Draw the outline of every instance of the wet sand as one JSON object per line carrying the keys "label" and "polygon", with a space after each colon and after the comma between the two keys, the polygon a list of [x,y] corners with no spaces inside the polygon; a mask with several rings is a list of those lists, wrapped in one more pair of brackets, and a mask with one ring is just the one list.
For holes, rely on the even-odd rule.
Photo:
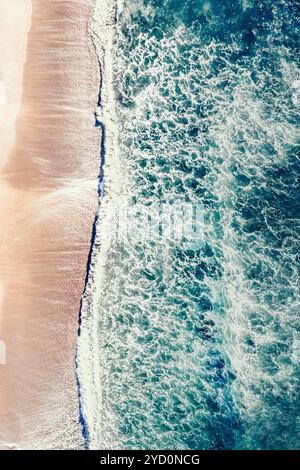
{"label": "wet sand", "polygon": [[[23,83],[21,107],[17,115],[15,136],[0,175],[0,338],[6,345],[6,365],[0,365],[0,448],[80,448],[82,444],[81,428],[78,422],[78,402],[75,372],[75,356],[79,307],[83,288],[93,220],[97,205],[97,177],[99,169],[99,130],[95,130],[93,113],[99,89],[99,71],[95,52],[88,33],[89,23],[93,12],[94,0],[32,0],[32,25],[27,40],[27,57],[23,72]],[[0,140],[0,150],[3,154],[3,142]]]}

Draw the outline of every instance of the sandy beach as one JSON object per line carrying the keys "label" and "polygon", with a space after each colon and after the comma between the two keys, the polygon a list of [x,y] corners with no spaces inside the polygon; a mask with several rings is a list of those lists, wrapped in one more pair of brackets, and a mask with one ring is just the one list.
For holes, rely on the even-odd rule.
{"label": "sandy beach", "polygon": [[89,35],[89,22],[93,13],[94,0],[15,0],[11,2],[0,0],[0,43],[7,45],[0,55],[0,78],[6,85],[5,103],[0,105],[0,310],[0,340],[6,345],[6,365],[0,365],[0,449],[57,448],[68,449],[82,447],[81,427],[78,423],[78,403],[75,370],[75,356],[80,299],[84,286],[86,263],[90,245],[91,229],[98,202],[97,191],[97,177],[99,169],[99,130],[95,130],[93,112],[96,104],[99,86],[99,72],[95,51]]}

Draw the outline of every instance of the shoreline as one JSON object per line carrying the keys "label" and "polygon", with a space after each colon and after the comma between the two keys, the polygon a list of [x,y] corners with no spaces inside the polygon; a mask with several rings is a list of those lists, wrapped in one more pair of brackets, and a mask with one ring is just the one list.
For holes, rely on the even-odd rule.
{"label": "shoreline", "polygon": [[[101,415],[97,405],[101,402],[101,393],[100,372],[98,364],[98,357],[97,340],[99,332],[97,318],[95,318],[93,308],[100,305],[105,269],[111,236],[111,215],[121,193],[121,173],[118,149],[118,127],[116,123],[114,88],[113,89],[112,44],[116,20],[116,15],[118,6],[116,1],[106,0],[104,5],[97,0],[92,25],[91,34],[97,54],[100,67],[101,81],[96,118],[98,124],[102,131],[102,143],[101,148],[103,152],[100,171],[98,192],[99,198],[99,206],[94,221],[90,252],[87,268],[86,282],[81,301],[76,362],[80,405],[80,416],[86,448],[98,450],[97,439],[97,431],[101,433]],[[96,429],[91,429],[91,423],[95,422]],[[97,423],[92,417],[98,416]]]}
{"label": "shoreline", "polygon": [[16,123],[16,138],[8,160],[1,172],[1,186],[6,188],[6,194],[1,189],[2,241],[0,246],[1,282],[4,286],[0,338],[6,345],[7,364],[0,367],[0,447],[30,449],[78,449],[83,447],[83,439],[78,416],[78,391],[76,381],[75,359],[80,298],[83,292],[93,219],[97,206],[97,191],[99,167],[99,130],[95,129],[93,112],[99,87],[99,73],[96,55],[90,37],[90,24],[95,0],[82,1],[32,0],[32,25],[27,42],[27,60],[24,66],[22,100]]}

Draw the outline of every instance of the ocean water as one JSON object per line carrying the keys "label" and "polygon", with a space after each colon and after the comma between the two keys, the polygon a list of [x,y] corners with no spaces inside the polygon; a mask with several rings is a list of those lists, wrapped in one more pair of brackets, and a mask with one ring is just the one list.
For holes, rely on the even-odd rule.
{"label": "ocean water", "polygon": [[[91,293],[87,307],[92,335],[87,346],[89,361],[82,376],[82,417],[87,444],[93,448],[149,449],[294,449],[299,447],[299,370],[300,348],[299,321],[299,214],[300,206],[299,115],[300,93],[299,44],[299,0],[126,0],[118,3],[112,50],[113,83],[119,140],[118,148],[122,179],[118,218],[111,223],[112,241],[107,253],[101,285],[91,278]],[[140,213],[151,214],[159,207],[160,214],[181,207],[200,211],[201,224],[193,230],[193,244],[187,235],[176,237],[174,231],[145,234],[147,224],[143,218],[142,229],[130,229]],[[129,207],[136,210],[125,235],[119,236]],[[191,222],[183,216],[176,219],[175,232]],[[102,255],[101,246],[96,245],[93,252],[94,264]]]}

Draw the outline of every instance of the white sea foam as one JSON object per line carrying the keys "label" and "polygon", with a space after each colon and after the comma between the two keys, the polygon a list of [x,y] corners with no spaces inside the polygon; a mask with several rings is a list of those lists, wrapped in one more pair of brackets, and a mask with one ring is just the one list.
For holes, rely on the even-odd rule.
{"label": "white sea foam", "polygon": [[[105,123],[115,129],[115,138],[109,137],[106,158],[117,166],[108,166],[109,185],[101,207],[88,286],[83,300],[81,337],[79,341],[79,371],[84,416],[88,425],[91,448],[114,448],[123,445],[165,446],[172,445],[182,448],[181,434],[173,432],[173,422],[164,421],[164,433],[159,428],[152,401],[164,400],[166,416],[170,415],[176,399],[190,413],[187,427],[193,418],[197,421],[198,445],[209,447],[211,437],[207,432],[213,420],[205,401],[212,397],[221,410],[219,420],[228,423],[232,413],[231,406],[238,411],[246,430],[241,440],[237,439],[236,446],[252,447],[257,438],[257,421],[264,439],[268,440],[276,423],[282,423],[287,429],[286,418],[270,401],[278,399],[295,400],[296,386],[294,376],[298,355],[298,344],[293,332],[297,307],[298,275],[295,265],[292,228],[281,250],[281,258],[271,257],[263,232],[256,235],[247,232],[247,225],[240,212],[250,204],[254,181],[260,190],[267,189],[267,175],[275,163],[279,168],[287,163],[287,147],[292,149],[297,145],[298,137],[290,105],[297,73],[291,62],[282,62],[280,71],[286,82],[287,99],[283,95],[280,79],[263,69],[256,80],[247,66],[235,66],[230,61],[231,54],[240,51],[237,44],[202,44],[183,27],[178,27],[172,37],[148,38],[146,33],[140,34],[129,60],[122,47],[117,51],[116,72],[120,92],[126,80],[133,83],[134,93],[128,94],[135,106],[119,106],[118,113],[124,132],[120,146],[127,158],[124,167],[127,195],[134,194],[146,205],[150,201],[145,172],[152,178],[151,196],[159,201],[159,185],[154,177],[159,174],[165,183],[164,197],[171,201],[175,194],[178,171],[174,164],[164,175],[158,165],[158,157],[165,156],[173,162],[183,155],[191,173],[202,163],[210,170],[209,176],[199,179],[199,185],[217,200],[218,211],[212,202],[206,209],[206,239],[219,261],[221,274],[207,271],[204,275],[204,298],[215,308],[205,311],[206,330],[217,337],[217,348],[236,376],[230,387],[215,385],[210,377],[212,373],[206,362],[215,345],[204,339],[194,338],[189,327],[189,317],[199,323],[199,298],[188,298],[183,269],[170,258],[171,240],[162,246],[147,244],[146,251],[139,253],[133,243],[124,244],[124,258],[118,263],[119,252],[108,253],[113,229],[106,215],[118,201],[121,192],[119,159],[115,115],[104,115]],[[101,61],[103,71],[112,70],[111,51],[103,42],[102,24],[107,24],[99,11],[94,29],[95,42],[105,53]],[[164,272],[170,274],[159,287],[165,288],[163,297],[151,290],[151,284],[139,275],[145,266],[154,279],[163,256]],[[141,432],[124,443],[115,412],[117,404],[125,423],[136,420],[136,429]],[[266,200],[262,212],[267,233],[278,238],[278,228],[272,226],[272,215],[279,216]],[[187,126],[204,125],[196,146],[191,139],[184,142]],[[181,174],[184,190],[178,197],[188,197],[197,203],[188,175]],[[194,391],[199,376],[201,384],[199,403],[190,406],[185,395]],[[265,271],[258,288],[250,272],[261,265]],[[139,141],[151,142],[152,132],[156,132],[155,151],[139,148]],[[199,104],[209,110],[203,118],[196,120],[193,110]],[[222,60],[226,65],[218,74],[212,73],[215,60]],[[285,303],[280,298],[276,288],[285,284],[287,290]],[[158,355],[173,356],[169,363],[154,363]],[[278,87],[274,94],[262,91],[265,82]],[[237,189],[236,177],[241,175],[250,181]],[[201,260],[210,267],[212,256],[203,254]],[[113,107],[113,93],[104,92],[104,97],[112,97],[109,108],[111,114]],[[188,260],[190,271],[197,268],[197,260]],[[185,306],[181,309],[169,302],[175,298]],[[142,10],[138,2],[131,9],[133,15]],[[174,269],[181,269],[182,279],[172,276]],[[177,97],[176,109],[172,109],[172,95]],[[146,166],[145,170],[136,164],[143,159]],[[278,56],[285,55],[285,50],[275,50]],[[128,24],[128,36],[135,26]],[[240,231],[234,230],[233,221],[240,227]],[[104,290],[105,271],[109,273]],[[147,430],[142,425],[146,414]],[[184,62],[185,72],[178,72]],[[105,83],[112,84],[111,74]],[[275,110],[280,102],[280,113]],[[118,40],[123,41],[120,30]]]}
{"label": "white sea foam", "polygon": [[[120,166],[118,152],[118,133],[116,124],[114,90],[112,84],[112,45],[115,11],[115,0],[97,0],[91,26],[91,34],[99,61],[101,77],[101,102],[97,112],[97,118],[104,125],[105,149],[105,163],[104,168],[105,180],[104,195],[99,201],[98,219],[95,228],[96,232],[89,269],[89,275],[82,301],[81,316],[81,331],[78,340],[77,367],[80,386],[82,414],[88,429],[89,437],[89,445],[91,449],[99,447],[99,434],[102,428],[102,415],[101,411],[102,395],[102,386],[101,382],[102,374],[99,364],[100,351],[98,346],[101,333],[99,329],[98,307],[101,303],[103,292],[103,280],[112,231],[110,214],[117,203],[121,192],[120,177]],[[114,446],[114,441],[106,443],[108,447]],[[101,256],[98,255],[101,248]]]}

